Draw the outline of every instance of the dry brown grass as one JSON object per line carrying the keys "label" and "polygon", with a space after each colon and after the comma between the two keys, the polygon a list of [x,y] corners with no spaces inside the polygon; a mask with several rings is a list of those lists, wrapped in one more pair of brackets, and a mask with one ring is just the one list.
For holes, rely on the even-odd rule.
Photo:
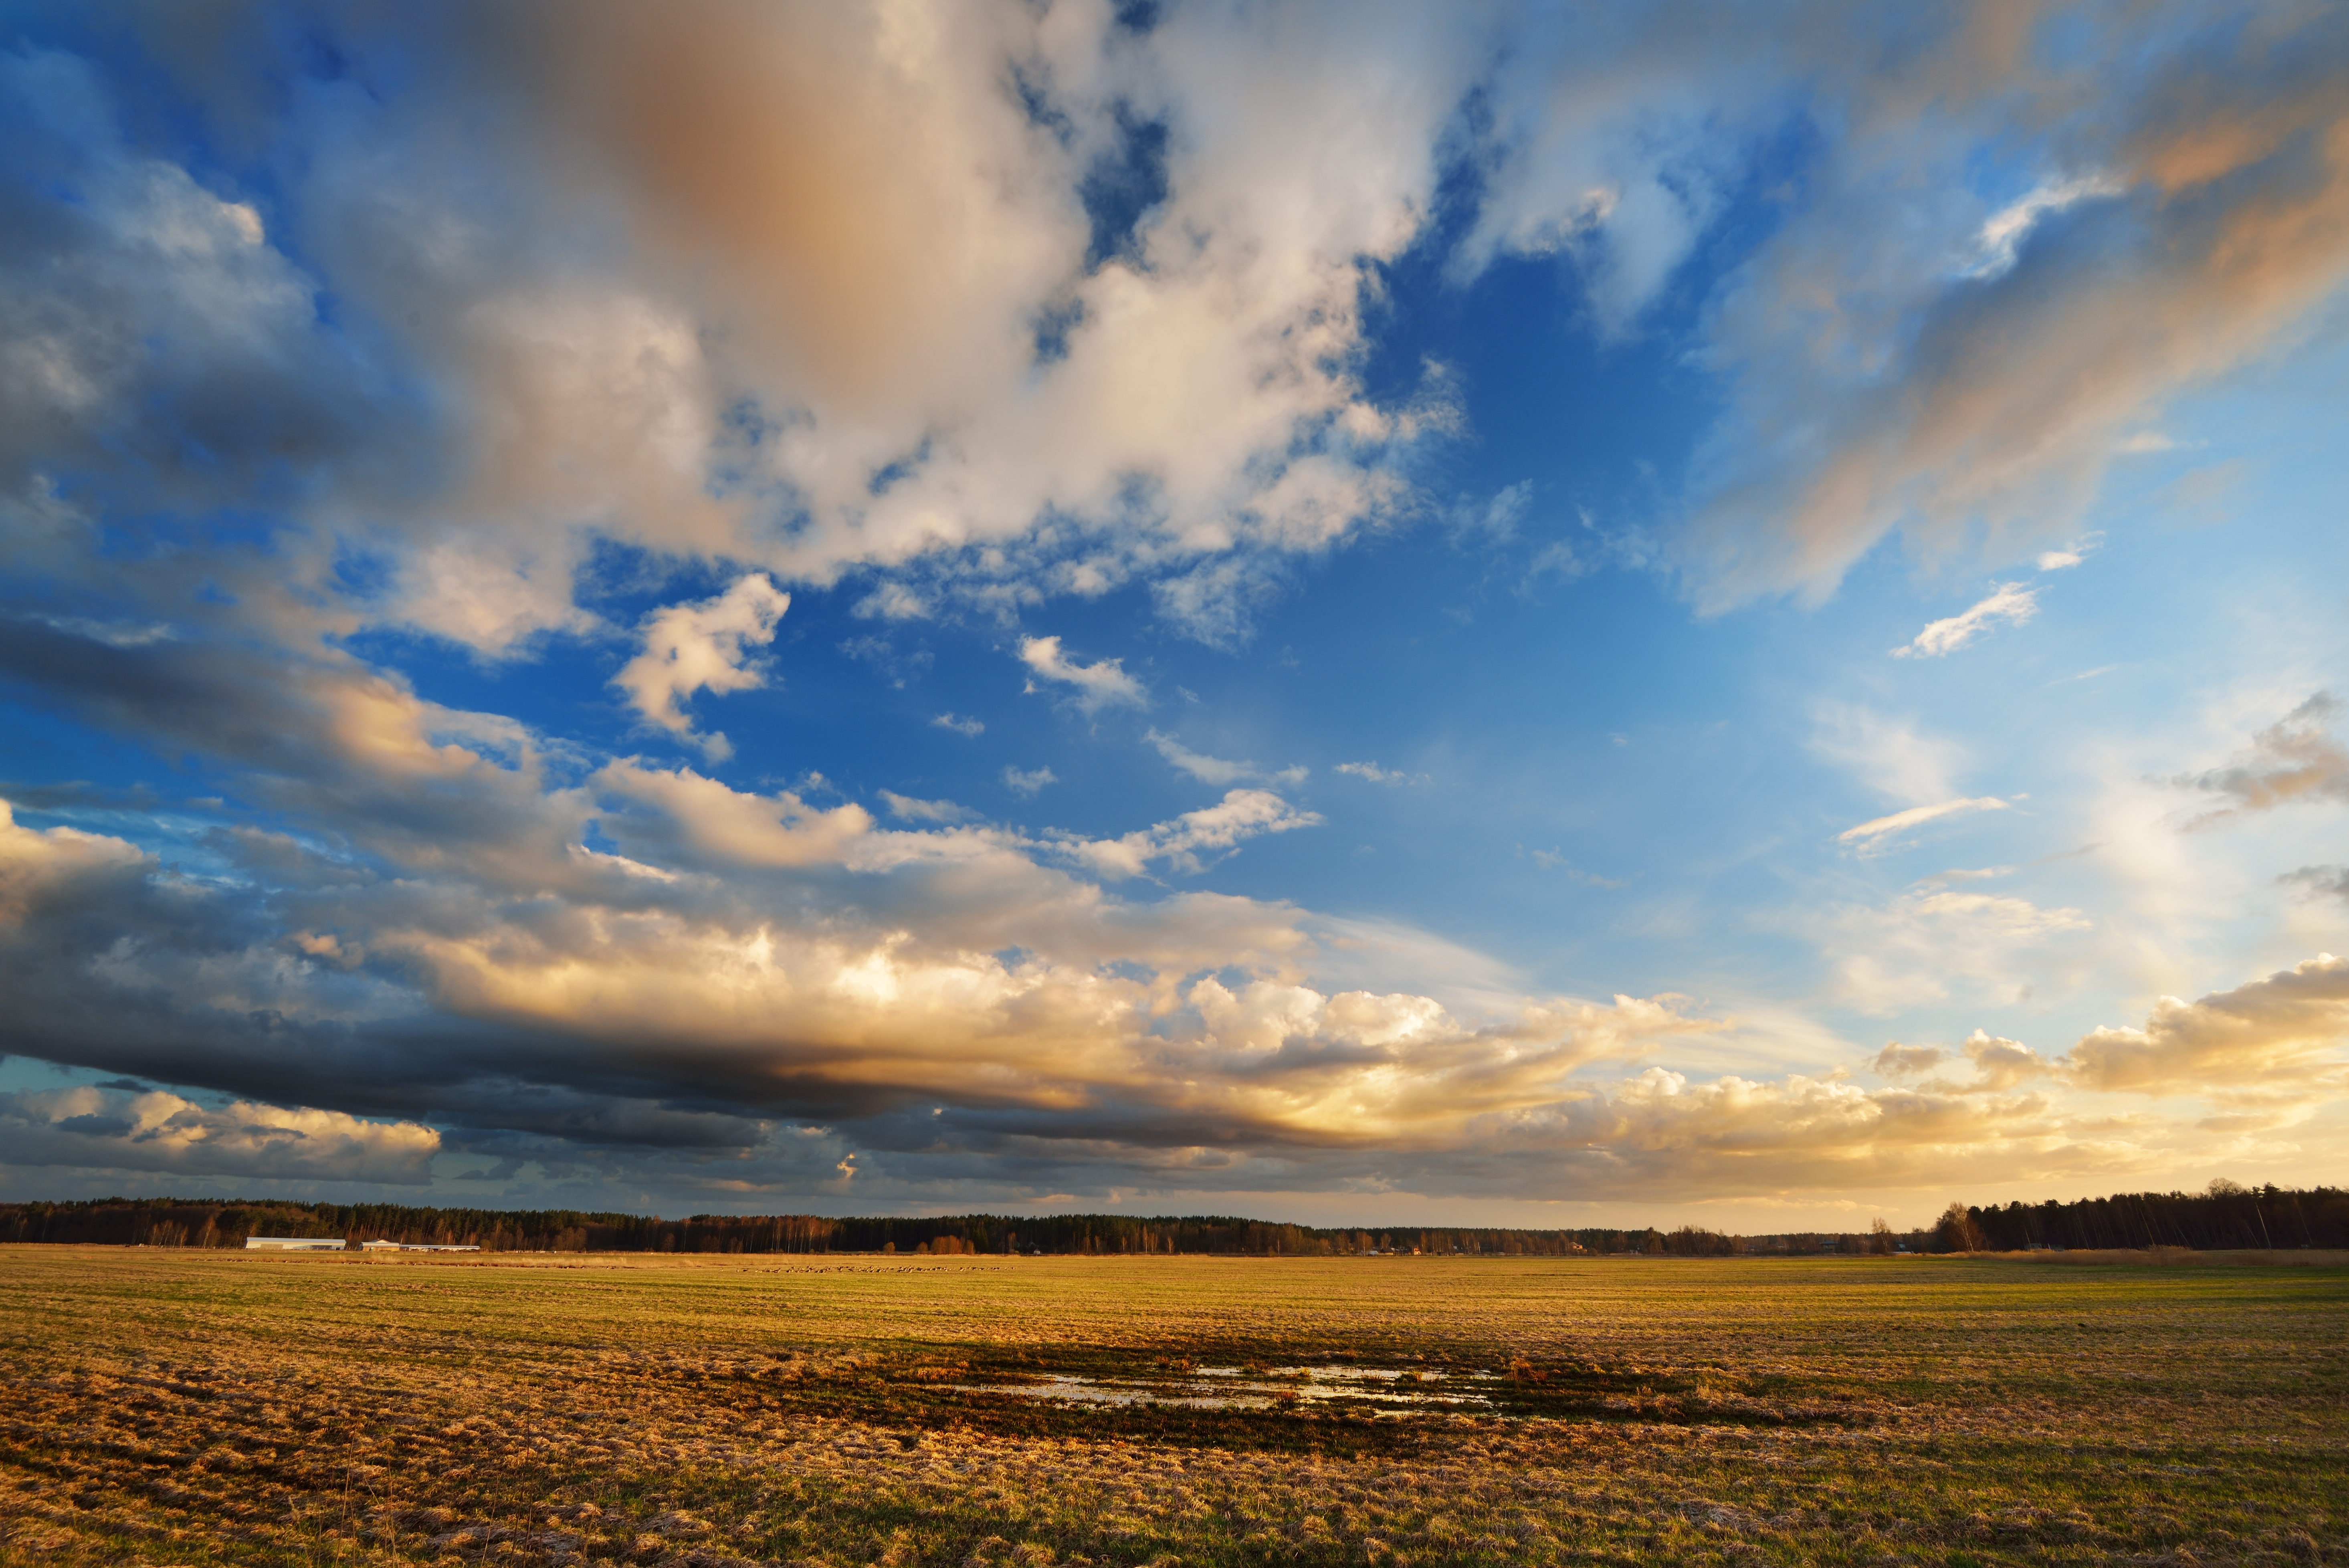
{"label": "dry brown grass", "polygon": [[[2349,1561],[2349,1274],[2322,1267],[2032,1269],[1993,1260],[1757,1262],[1506,1260],[367,1258],[0,1248],[0,1562],[630,1564],[712,1568],[750,1562],[888,1564],[1563,1562],[2257,1563]],[[1258,1411],[1074,1408],[957,1390],[1046,1373],[1173,1379],[1197,1365],[1330,1363],[1496,1373],[1494,1411],[1386,1416],[1295,1402]]]}

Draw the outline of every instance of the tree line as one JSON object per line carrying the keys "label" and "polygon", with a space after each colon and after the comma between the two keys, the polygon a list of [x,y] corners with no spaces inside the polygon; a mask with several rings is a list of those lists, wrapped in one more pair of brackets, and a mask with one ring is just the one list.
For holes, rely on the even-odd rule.
{"label": "tree line", "polygon": [[[2312,1189],[2251,1188],[2221,1179],[2199,1192],[2141,1192],[2076,1201],[1976,1207],[1954,1205],[1937,1228],[1946,1250],[2113,1249],[2175,1247],[2197,1250],[2349,1249],[2349,1191],[2320,1186]],[[1964,1225],[1954,1222],[1962,1206]]]}
{"label": "tree line", "polygon": [[685,1219],[564,1210],[520,1211],[316,1202],[119,1198],[0,1204],[0,1243],[58,1243],[240,1249],[249,1234],[478,1245],[486,1251],[724,1253],[912,1253],[1317,1256],[1380,1254],[1510,1255],[1791,1256],[2056,1248],[2349,1248],[2349,1193],[2337,1189],[2251,1189],[2221,1181],[2200,1192],[2145,1193],[1978,1208],[1954,1202],[1934,1227],[1896,1233],[1879,1220],[1866,1233],[1802,1232],[1742,1236],[1687,1225],[1675,1230],[1318,1227],[1229,1216],[963,1215],[927,1218],[696,1215]]}

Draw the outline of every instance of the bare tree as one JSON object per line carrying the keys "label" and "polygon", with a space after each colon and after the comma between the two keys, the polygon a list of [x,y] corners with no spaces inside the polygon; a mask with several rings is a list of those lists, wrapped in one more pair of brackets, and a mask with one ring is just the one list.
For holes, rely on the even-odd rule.
{"label": "bare tree", "polygon": [[1948,1249],[1954,1252],[1975,1253],[1986,1250],[1988,1242],[1963,1202],[1953,1202],[1940,1219],[1939,1231]]}

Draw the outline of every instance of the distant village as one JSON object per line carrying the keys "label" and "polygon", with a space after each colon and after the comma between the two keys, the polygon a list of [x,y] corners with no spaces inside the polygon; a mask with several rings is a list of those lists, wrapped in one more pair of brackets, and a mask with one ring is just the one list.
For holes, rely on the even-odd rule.
{"label": "distant village", "polygon": [[360,1252],[478,1253],[483,1249],[476,1244],[423,1243],[377,1239],[362,1241],[348,1237],[285,1237],[249,1235],[244,1240],[244,1250],[280,1252]]}

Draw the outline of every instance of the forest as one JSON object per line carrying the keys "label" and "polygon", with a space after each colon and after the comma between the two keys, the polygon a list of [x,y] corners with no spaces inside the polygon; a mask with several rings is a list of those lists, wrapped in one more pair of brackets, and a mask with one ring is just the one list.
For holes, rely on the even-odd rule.
{"label": "forest", "polygon": [[1976,1207],[1954,1203],[1933,1228],[1734,1235],[1702,1229],[1329,1228],[1226,1216],[1154,1217],[1100,1214],[871,1217],[694,1215],[681,1220],[625,1213],[254,1201],[116,1198],[0,1204],[0,1242],[238,1249],[251,1234],[480,1245],[485,1251],[775,1253],[1200,1254],[1319,1256],[1378,1254],[1779,1256],[1935,1252],[2113,1249],[2270,1250],[2349,1247],[2349,1191],[2246,1187],[2220,1181],[2206,1190]]}

